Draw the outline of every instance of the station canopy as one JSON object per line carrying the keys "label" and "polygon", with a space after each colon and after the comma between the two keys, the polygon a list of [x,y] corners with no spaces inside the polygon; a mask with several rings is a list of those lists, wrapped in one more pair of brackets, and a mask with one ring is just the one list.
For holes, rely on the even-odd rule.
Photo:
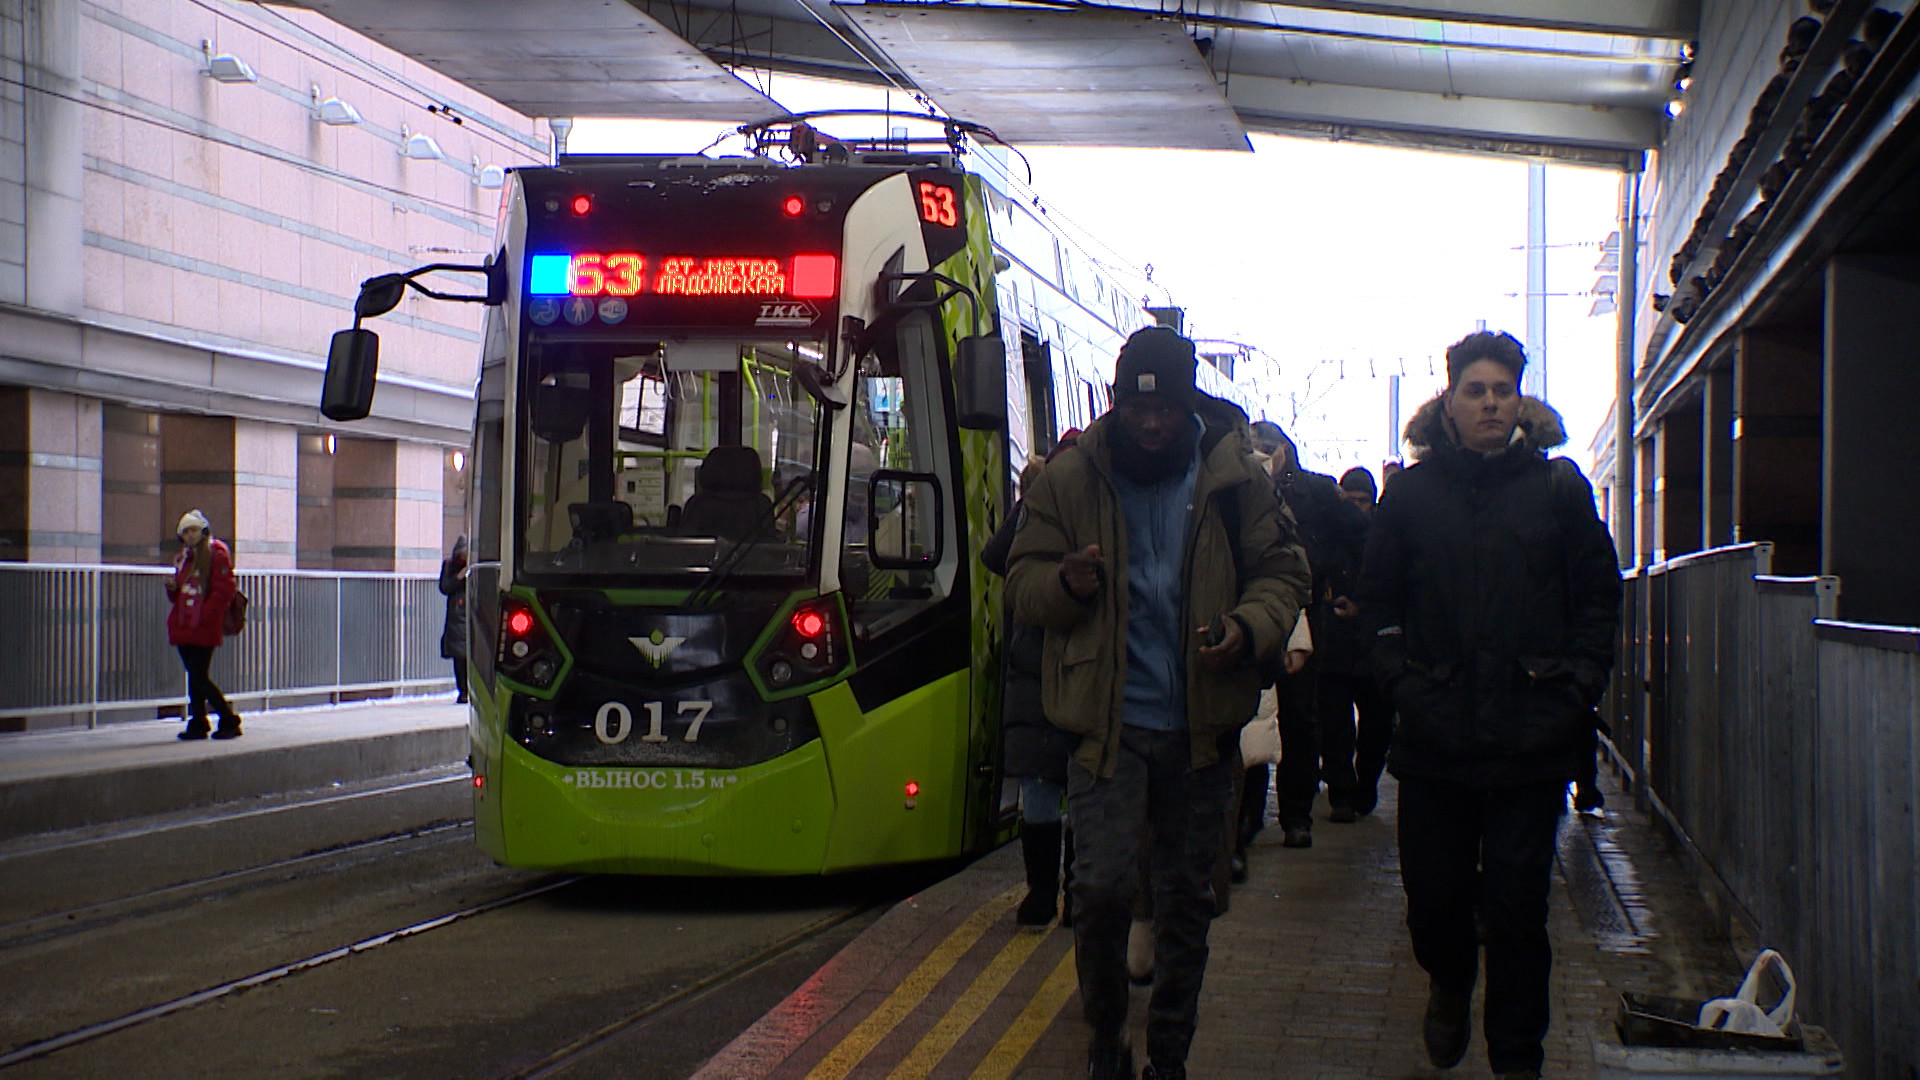
{"label": "station canopy", "polygon": [[778,116],[781,110],[736,72],[777,71],[856,80],[921,93],[949,115],[985,125],[1013,144],[1247,149],[1247,131],[1612,164],[1656,144],[1687,44],[1697,35],[1699,0],[1297,0],[1283,4],[1212,0],[1191,7],[1147,0],[901,3],[833,3],[817,0],[299,0],[317,11],[530,116],[637,116],[741,122]]}

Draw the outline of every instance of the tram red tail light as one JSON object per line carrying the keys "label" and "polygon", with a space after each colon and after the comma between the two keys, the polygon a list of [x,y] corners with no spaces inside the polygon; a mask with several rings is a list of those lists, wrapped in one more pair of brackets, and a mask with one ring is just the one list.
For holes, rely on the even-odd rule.
{"label": "tram red tail light", "polygon": [[849,659],[844,623],[837,598],[829,596],[803,601],[795,607],[750,663],[759,674],[763,688],[771,695],[782,696],[833,675],[847,666]]}
{"label": "tram red tail light", "polygon": [[789,217],[798,217],[804,212],[805,204],[803,199],[797,195],[786,197],[783,203],[782,208],[785,215]]}
{"label": "tram red tail light", "polygon": [[577,216],[584,216],[592,210],[592,199],[590,195],[581,194],[574,197],[571,201],[572,212]]}
{"label": "tram red tail light", "polygon": [[502,675],[524,685],[544,690],[553,684],[561,668],[561,655],[526,599],[513,596],[502,596],[500,610],[500,629],[496,666]]}
{"label": "tram red tail light", "polygon": [[914,797],[918,795],[920,791],[920,785],[915,781],[908,781],[905,786],[905,794],[909,797]]}

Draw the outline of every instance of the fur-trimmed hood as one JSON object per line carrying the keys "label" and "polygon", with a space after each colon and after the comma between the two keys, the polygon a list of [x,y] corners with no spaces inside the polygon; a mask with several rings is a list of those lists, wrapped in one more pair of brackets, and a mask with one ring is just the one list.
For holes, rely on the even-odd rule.
{"label": "fur-trimmed hood", "polygon": [[[1430,458],[1437,449],[1460,445],[1444,407],[1444,393],[1434,397],[1420,407],[1406,425],[1404,435],[1415,461]],[[1514,441],[1543,454],[1568,443],[1564,422],[1557,411],[1543,401],[1529,396],[1522,396]]]}

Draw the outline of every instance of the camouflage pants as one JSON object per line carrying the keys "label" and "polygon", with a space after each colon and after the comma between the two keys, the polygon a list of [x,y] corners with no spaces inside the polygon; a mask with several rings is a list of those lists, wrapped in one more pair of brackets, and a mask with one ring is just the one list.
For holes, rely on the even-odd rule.
{"label": "camouflage pants", "polygon": [[1155,932],[1155,975],[1148,1016],[1148,1056],[1158,1066],[1184,1063],[1193,1035],[1198,998],[1208,957],[1207,934],[1216,908],[1212,882],[1222,851],[1223,827],[1235,794],[1236,754],[1198,771],[1191,767],[1188,732],[1123,727],[1114,777],[1100,780],[1076,761],[1068,767],[1069,819],[1076,838],[1074,869],[1075,937],[1080,994],[1096,1042],[1124,1039],[1128,1002],[1126,939],[1137,892],[1142,844],[1148,845]]}

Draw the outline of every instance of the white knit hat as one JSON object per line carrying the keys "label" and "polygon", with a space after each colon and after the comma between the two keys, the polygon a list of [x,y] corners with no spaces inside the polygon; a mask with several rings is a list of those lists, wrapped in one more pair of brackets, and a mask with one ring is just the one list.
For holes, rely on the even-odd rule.
{"label": "white knit hat", "polygon": [[192,509],[182,516],[176,529],[176,535],[182,534],[191,526],[200,528],[203,532],[210,531],[210,522],[199,509]]}

